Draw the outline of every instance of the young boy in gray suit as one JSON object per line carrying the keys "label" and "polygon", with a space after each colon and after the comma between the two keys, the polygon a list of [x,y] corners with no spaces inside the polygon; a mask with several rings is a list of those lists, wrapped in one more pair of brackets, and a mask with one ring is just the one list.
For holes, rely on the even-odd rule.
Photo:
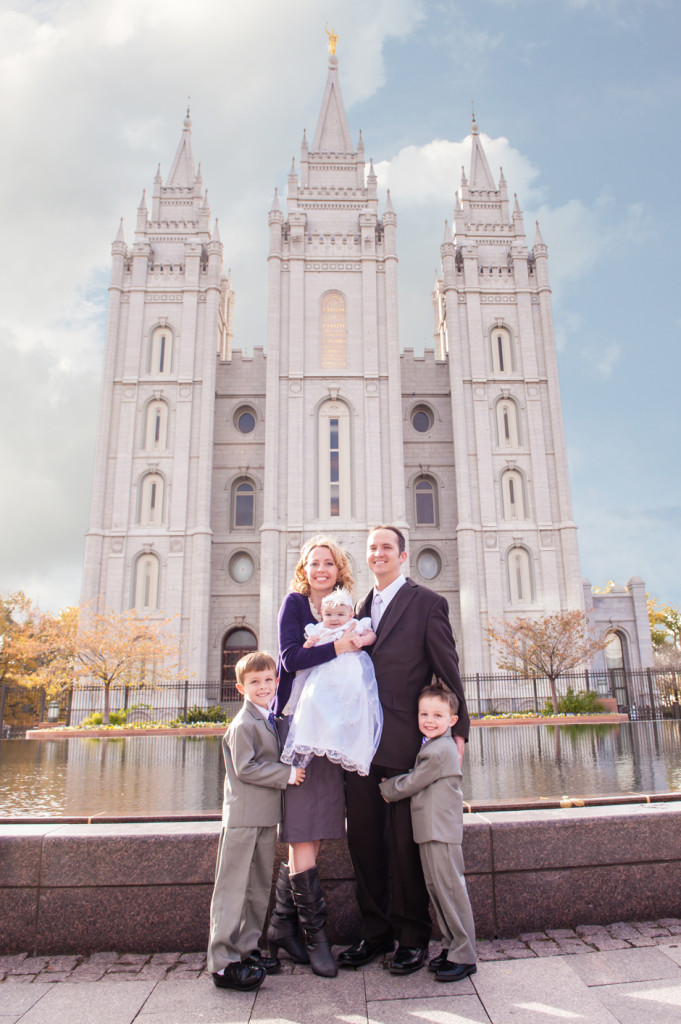
{"label": "young boy in gray suit", "polygon": [[439,683],[427,687],[419,694],[418,715],[419,728],[424,738],[413,769],[407,773],[381,781],[380,789],[385,801],[392,802],[409,798],[414,839],[418,845],[426,884],[442,935],[444,949],[427,965],[439,982],[458,981],[476,972],[476,950],[474,922],[465,882],[461,844],[463,833],[463,800],[460,787],[461,771],[459,755],[451,730],[458,717],[458,699],[451,690]]}
{"label": "young boy in gray suit", "polygon": [[227,729],[222,745],[226,769],[222,823],[210,917],[210,936],[208,950],[208,966],[216,986],[246,991],[256,989],[267,974],[280,970],[279,960],[260,953],[258,942],[263,929],[270,893],[274,859],[276,827],[282,816],[282,791],[290,784],[298,785],[305,778],[305,771],[280,762],[280,747],[273,714],[268,710],[276,690],[276,661],[265,652],[252,652],[239,660],[235,667],[237,690],[244,696],[244,705]]}

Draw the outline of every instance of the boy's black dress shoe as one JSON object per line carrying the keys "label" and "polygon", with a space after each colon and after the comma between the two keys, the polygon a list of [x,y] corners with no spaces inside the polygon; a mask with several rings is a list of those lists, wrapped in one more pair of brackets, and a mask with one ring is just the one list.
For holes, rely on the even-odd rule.
{"label": "boy's black dress shoe", "polygon": [[399,945],[397,950],[389,966],[390,974],[405,975],[413,973],[418,970],[424,965],[427,953],[427,948],[419,947],[408,947]]}
{"label": "boy's black dress shoe", "polygon": [[428,971],[435,973],[440,968],[444,966],[447,962],[447,954],[448,950],[443,949],[440,953],[429,961],[428,966]]}
{"label": "boy's black dress shoe", "polygon": [[361,940],[338,954],[337,961],[341,966],[350,967],[357,967],[369,964],[379,956],[393,951],[395,943],[391,940],[384,940],[377,942],[372,942],[365,940]]}
{"label": "boy's black dress shoe", "polygon": [[268,975],[277,974],[281,969],[281,964],[278,958],[267,955],[258,949],[254,949],[250,953],[243,961],[244,963],[262,967]]}
{"label": "boy's black dress shoe", "polygon": [[445,964],[438,969],[435,974],[435,980],[445,982],[454,982],[459,981],[477,972],[476,964],[458,964],[447,960]]}
{"label": "boy's black dress shoe", "polygon": [[249,991],[259,988],[266,976],[265,968],[244,962],[233,962],[226,967],[223,974],[213,973],[212,978],[215,987],[245,991]]}

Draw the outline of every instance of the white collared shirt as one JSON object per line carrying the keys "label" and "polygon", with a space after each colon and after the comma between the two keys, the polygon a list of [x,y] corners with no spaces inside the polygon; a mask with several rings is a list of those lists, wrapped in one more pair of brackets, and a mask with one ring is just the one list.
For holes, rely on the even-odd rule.
{"label": "white collared shirt", "polygon": [[381,602],[380,615],[377,624],[385,613],[387,607],[399,590],[406,583],[406,577],[400,573],[398,577],[381,591],[374,587],[372,598],[372,603],[375,596],[380,594]]}

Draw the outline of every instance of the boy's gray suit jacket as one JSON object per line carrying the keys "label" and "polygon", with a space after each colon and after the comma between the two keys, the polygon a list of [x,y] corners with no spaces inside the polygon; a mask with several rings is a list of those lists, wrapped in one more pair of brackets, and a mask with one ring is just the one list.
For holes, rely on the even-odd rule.
{"label": "boy's gray suit jacket", "polygon": [[276,731],[251,702],[245,701],[243,706],[228,728],[221,744],[226,768],[222,820],[223,827],[274,826],[282,819],[282,792],[287,786],[291,769],[289,765],[281,763],[279,741]]}
{"label": "boy's gray suit jacket", "polygon": [[458,750],[449,728],[443,735],[428,741],[419,752],[413,769],[407,773],[393,777],[380,784],[381,793],[390,802],[411,797],[411,815],[415,843],[434,841],[461,845],[463,834],[463,801],[460,783],[462,776]]}

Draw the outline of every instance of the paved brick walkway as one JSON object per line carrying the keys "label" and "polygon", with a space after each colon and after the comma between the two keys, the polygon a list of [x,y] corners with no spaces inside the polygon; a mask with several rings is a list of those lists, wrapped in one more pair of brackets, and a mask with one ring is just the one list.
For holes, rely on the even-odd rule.
{"label": "paved brick walkway", "polygon": [[[112,952],[99,952],[89,955],[30,956],[26,953],[0,956],[0,982],[14,983],[51,982],[141,981],[180,980],[196,979],[207,973],[205,953],[177,953],[131,954]],[[518,937],[479,941],[477,945],[480,962],[527,959],[673,944],[677,939],[681,947],[681,918],[665,918],[656,921],[638,922],[619,922],[607,926],[585,925],[570,929],[560,929],[522,934]],[[283,973],[311,973],[308,967],[297,967],[282,956]],[[440,943],[431,943],[433,955],[439,951]],[[383,966],[380,962],[370,966],[379,969]]]}

